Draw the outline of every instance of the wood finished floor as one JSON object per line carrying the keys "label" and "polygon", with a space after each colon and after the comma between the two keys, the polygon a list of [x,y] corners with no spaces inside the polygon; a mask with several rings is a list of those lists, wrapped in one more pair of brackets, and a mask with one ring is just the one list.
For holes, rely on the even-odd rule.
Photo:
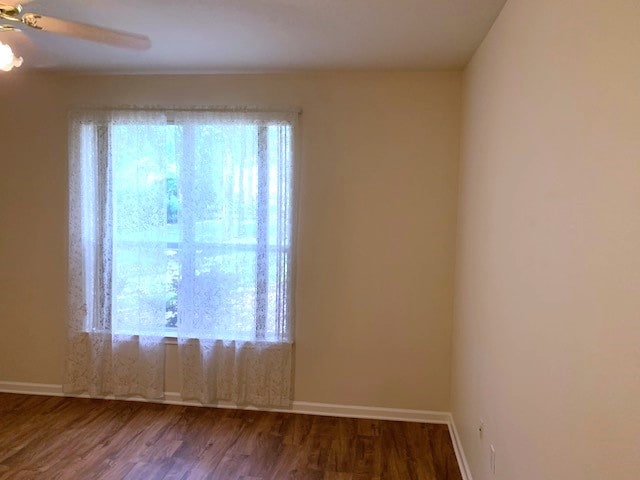
{"label": "wood finished floor", "polygon": [[146,403],[7,394],[0,393],[0,479],[115,479],[137,479],[314,480],[461,480],[447,426],[401,422],[355,419],[281,413],[177,406]]}

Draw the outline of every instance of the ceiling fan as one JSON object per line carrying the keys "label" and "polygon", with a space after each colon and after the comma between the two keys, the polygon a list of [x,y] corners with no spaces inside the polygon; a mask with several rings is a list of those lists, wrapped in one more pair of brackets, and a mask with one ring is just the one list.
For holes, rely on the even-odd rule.
{"label": "ceiling fan", "polygon": [[24,12],[22,5],[27,3],[31,0],[0,0],[0,21],[4,20],[8,22],[4,24],[0,23],[0,32],[7,32],[20,30],[19,26],[25,26],[39,30],[105,44],[117,47],[140,50],[150,49],[151,41],[147,36],[105,28],[93,25],[46,16],[35,13]]}

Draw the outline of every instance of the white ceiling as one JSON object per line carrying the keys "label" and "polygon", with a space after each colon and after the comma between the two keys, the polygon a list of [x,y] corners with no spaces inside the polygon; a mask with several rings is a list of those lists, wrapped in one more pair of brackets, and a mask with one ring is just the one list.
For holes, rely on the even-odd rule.
{"label": "white ceiling", "polygon": [[38,68],[119,72],[226,72],[337,69],[446,69],[463,67],[483,39],[506,0],[158,0],[35,0],[23,7],[27,11],[148,35],[153,47],[147,51],[129,51],[25,28],[20,32],[0,33],[0,41],[11,45],[16,54],[24,57],[24,68]]}

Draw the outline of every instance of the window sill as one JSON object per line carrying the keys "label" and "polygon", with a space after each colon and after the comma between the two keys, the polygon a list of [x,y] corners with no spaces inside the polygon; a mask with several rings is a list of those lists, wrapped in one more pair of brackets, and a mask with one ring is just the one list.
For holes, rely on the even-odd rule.
{"label": "window sill", "polygon": [[[241,338],[202,337],[190,337],[190,339],[199,340],[219,341],[228,342],[245,342],[250,343],[273,344],[293,343],[292,341],[278,340],[272,338],[268,339],[259,339],[247,337]],[[136,333],[124,331],[120,331],[118,332],[113,332],[113,335],[119,335],[133,337],[148,335],[163,338],[162,342],[166,345],[178,345],[178,336],[166,335],[165,332],[152,332]],[[90,330],[85,333],[92,333]]]}

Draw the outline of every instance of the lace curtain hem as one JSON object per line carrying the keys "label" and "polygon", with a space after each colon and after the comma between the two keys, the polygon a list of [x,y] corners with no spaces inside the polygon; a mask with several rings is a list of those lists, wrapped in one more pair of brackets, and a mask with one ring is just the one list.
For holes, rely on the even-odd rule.
{"label": "lace curtain hem", "polygon": [[[222,401],[231,402],[239,406],[278,407],[287,408],[291,406],[293,345],[289,343],[245,342],[234,341],[186,339],[178,341],[179,357],[181,361],[181,396],[183,400],[195,400],[203,404],[215,404]],[[163,337],[152,337],[112,335],[108,332],[80,332],[70,339],[70,351],[74,353],[67,357],[66,380],[63,386],[63,393],[74,394],[88,393],[92,397],[114,396],[119,397],[140,396],[147,399],[164,399],[165,347]]]}

